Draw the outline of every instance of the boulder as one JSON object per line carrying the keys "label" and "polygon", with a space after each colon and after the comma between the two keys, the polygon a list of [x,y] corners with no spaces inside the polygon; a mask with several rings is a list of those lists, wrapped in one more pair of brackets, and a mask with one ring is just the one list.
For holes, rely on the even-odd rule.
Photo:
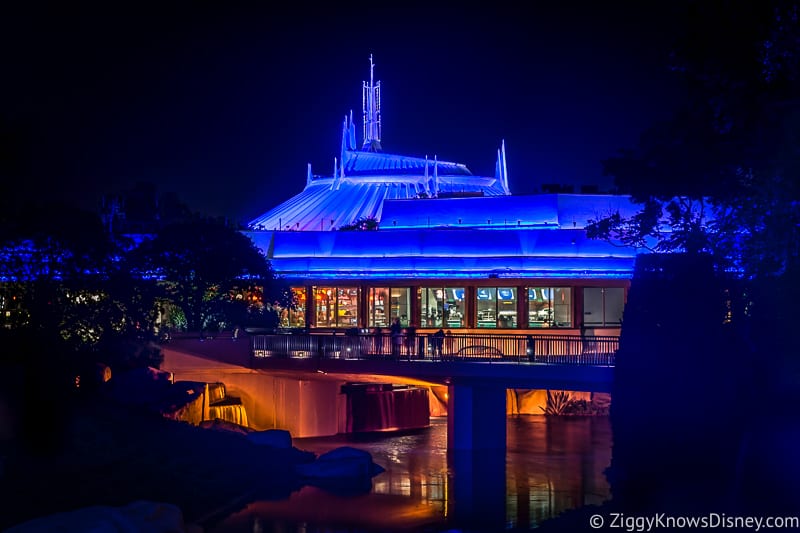
{"label": "boulder", "polygon": [[199,427],[213,431],[217,431],[241,434],[246,435],[254,432],[253,429],[231,422],[219,419],[212,420],[207,420],[200,422]]}
{"label": "boulder", "polygon": [[172,373],[159,370],[155,368],[148,367],[134,369],[123,372],[116,372],[107,383],[106,392],[111,399],[124,405],[148,405],[153,403],[153,398],[161,398],[171,386],[173,378]]}
{"label": "boulder", "polygon": [[382,467],[374,463],[369,452],[346,446],[342,446],[321,455],[314,461],[310,463],[296,465],[296,472],[305,478],[320,479],[354,478],[369,479],[385,470]]}
{"label": "boulder", "polygon": [[277,429],[269,429],[271,430],[255,431],[247,434],[247,439],[256,445],[260,445],[283,449],[288,449],[292,448],[292,438],[289,431]]}
{"label": "boulder", "polygon": [[177,506],[164,503],[145,501],[137,501],[123,507],[95,506],[78,509],[74,511],[54,514],[34,519],[7,529],[5,533],[37,533],[47,531],[80,531],[98,533],[117,533],[121,531],[146,531],[152,533],[171,533],[197,531],[195,528],[185,526],[181,510]]}

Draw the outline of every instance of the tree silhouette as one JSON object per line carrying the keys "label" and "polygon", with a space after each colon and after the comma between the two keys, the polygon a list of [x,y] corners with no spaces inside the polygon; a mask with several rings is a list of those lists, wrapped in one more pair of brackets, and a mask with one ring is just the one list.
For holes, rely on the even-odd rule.
{"label": "tree silhouette", "polygon": [[206,218],[197,218],[191,221],[167,225],[158,231],[153,239],[145,242],[131,253],[132,267],[141,279],[150,279],[158,285],[161,297],[178,305],[185,314],[189,329],[200,330],[220,326],[232,326],[244,317],[262,314],[259,310],[266,306],[265,317],[272,317],[271,304],[277,301],[288,305],[289,291],[274,274],[267,260],[249,238],[218,220]]}
{"label": "tree silhouette", "polygon": [[747,276],[778,275],[798,259],[800,232],[800,211],[797,200],[800,195],[800,132],[796,126],[800,117],[799,78],[800,36],[796,4],[771,2],[735,3],[712,1],[687,4],[686,26],[676,39],[670,67],[685,84],[685,101],[673,118],[654,125],[642,134],[639,145],[603,162],[606,175],[613,175],[617,189],[646,205],[647,217],[629,221],[619,217],[596,221],[589,229],[593,236],[635,242],[651,237],[661,238],[660,250],[712,254],[721,269],[740,269]]}
{"label": "tree silhouette", "polygon": [[616,370],[611,415],[615,446],[609,476],[615,501],[629,510],[702,512],[711,507],[759,512],[789,511],[800,494],[800,460],[782,442],[797,437],[800,424],[794,408],[798,390],[800,363],[789,334],[800,281],[800,179],[799,82],[800,32],[795,3],[733,3],[710,1],[689,4],[686,27],[677,39],[671,67],[686,82],[686,103],[672,119],[655,125],[642,136],[639,146],[605,162],[606,171],[614,177],[618,189],[645,203],[646,209],[631,220],[616,215],[594,223],[589,234],[635,244],[660,239],[658,250],[675,253],[639,257],[626,306]]}

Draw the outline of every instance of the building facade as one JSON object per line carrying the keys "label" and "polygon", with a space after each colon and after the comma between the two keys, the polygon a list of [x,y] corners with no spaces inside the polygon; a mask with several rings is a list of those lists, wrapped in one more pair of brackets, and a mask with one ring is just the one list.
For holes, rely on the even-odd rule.
{"label": "building facade", "polygon": [[381,137],[380,82],[373,81],[374,66],[370,57],[370,82],[363,82],[363,141],[357,144],[352,112],[343,119],[341,147],[329,176],[314,175],[308,166],[305,187],[299,194],[251,221],[246,233],[267,256],[277,274],[291,282],[298,306],[281,314],[282,326],[324,331],[357,328],[385,328],[397,319],[405,327],[466,333],[493,331],[507,333],[536,332],[618,334],[637,250],[587,238],[586,223],[615,212],[628,217],[640,208],[627,196],[562,194],[512,195],[509,186],[504,143],[498,149],[494,176],[475,176],[464,164],[383,152]]}

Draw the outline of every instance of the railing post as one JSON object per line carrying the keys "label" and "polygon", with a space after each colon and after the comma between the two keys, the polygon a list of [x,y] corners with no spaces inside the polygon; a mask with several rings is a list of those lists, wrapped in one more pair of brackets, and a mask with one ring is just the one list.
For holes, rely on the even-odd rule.
{"label": "railing post", "polygon": [[[273,356],[284,357],[296,356],[326,358],[333,357],[335,353],[354,359],[366,359],[371,354],[395,357],[399,355],[406,357],[415,352],[418,358],[433,360],[448,360],[457,355],[464,360],[492,362],[501,353],[501,360],[512,361],[515,357],[518,363],[524,361],[552,364],[589,365],[615,366],[615,353],[619,350],[619,337],[609,336],[586,336],[550,334],[507,335],[503,334],[469,334],[447,335],[441,341],[441,355],[437,349],[439,340],[428,334],[418,334],[413,346],[404,342],[399,347],[391,336],[379,337],[369,334],[349,335],[308,335],[253,335],[250,339],[250,363],[253,367],[260,358]],[[473,346],[479,349],[470,351]]]}

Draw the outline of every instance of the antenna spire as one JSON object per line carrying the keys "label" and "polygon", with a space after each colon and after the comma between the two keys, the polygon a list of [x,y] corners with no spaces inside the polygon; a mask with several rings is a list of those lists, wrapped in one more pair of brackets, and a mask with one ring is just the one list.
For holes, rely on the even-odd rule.
{"label": "antenna spire", "polygon": [[365,80],[362,84],[362,105],[364,128],[364,141],[362,146],[362,150],[376,152],[382,151],[381,144],[380,89],[380,81],[374,82],[374,65],[372,53],[370,55],[370,80],[368,85]]}

